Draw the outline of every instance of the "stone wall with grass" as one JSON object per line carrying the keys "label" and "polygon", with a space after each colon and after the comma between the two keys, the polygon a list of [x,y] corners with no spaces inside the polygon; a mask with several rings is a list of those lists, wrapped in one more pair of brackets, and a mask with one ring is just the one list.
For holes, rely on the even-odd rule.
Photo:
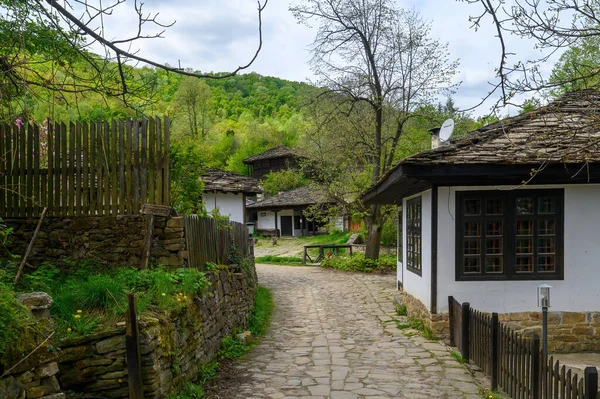
{"label": "stone wall with grass", "polygon": [[448,314],[431,314],[431,313],[420,300],[409,294],[404,291],[400,292],[399,304],[406,306],[407,314],[410,318],[422,320],[424,328],[430,329],[433,336],[439,339],[448,340],[450,336]]}
{"label": "stone wall with grass", "polygon": [[[204,296],[195,299],[169,316],[143,317],[140,321],[140,336],[142,359],[142,374],[146,398],[162,398],[174,389],[198,378],[200,368],[214,359],[224,337],[229,336],[236,330],[247,327],[256,290],[255,269],[236,272],[224,268],[207,273],[211,284]],[[110,398],[123,398],[128,396],[128,376],[125,355],[125,327],[122,323],[110,331],[70,340],[60,343],[61,350],[58,355],[59,379],[62,389]]]}
{"label": "stone wall with grass", "polygon": [[[140,266],[143,258],[148,216],[76,217],[45,217],[28,259],[28,264],[37,265],[45,261],[59,264],[65,257],[74,260],[87,259],[97,262],[121,265]],[[183,217],[155,217],[151,253],[151,263],[159,263],[170,266],[183,266],[187,259]],[[2,223],[13,229],[5,248],[0,249],[0,255],[7,256],[6,252],[23,256],[34,232],[39,219],[29,219],[7,219]]]}

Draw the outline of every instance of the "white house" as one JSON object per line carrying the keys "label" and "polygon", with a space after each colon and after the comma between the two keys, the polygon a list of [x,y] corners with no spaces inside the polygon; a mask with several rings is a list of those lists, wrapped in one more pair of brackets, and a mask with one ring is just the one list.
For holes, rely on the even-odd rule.
{"label": "white house", "polygon": [[246,204],[246,199],[250,197],[254,197],[258,194],[262,193],[257,180],[251,177],[217,169],[211,168],[207,168],[202,174],[201,178],[204,183],[204,188],[203,199],[207,211],[209,212],[216,208],[219,209],[220,214],[224,216],[229,216],[230,220],[241,223],[246,223],[247,219]]}
{"label": "white house", "polygon": [[567,319],[562,312],[594,333],[595,313],[600,306],[600,94],[592,90],[571,93],[545,107],[489,125],[440,147],[411,156],[401,161],[363,196],[367,204],[398,204],[401,217],[398,268],[398,282],[409,310],[430,318],[432,327],[448,314],[448,297],[453,296],[460,302],[469,302],[476,310],[499,313],[507,320],[536,321],[538,312],[536,287],[544,283],[552,285],[551,305],[559,324]]}
{"label": "white house", "polygon": [[307,221],[303,211],[307,208],[319,204],[323,206],[328,206],[329,202],[322,200],[322,195],[315,191],[315,187],[306,186],[284,192],[272,197],[266,198],[246,207],[251,211],[256,213],[256,231],[260,234],[293,237],[317,234],[321,225],[317,222]]}

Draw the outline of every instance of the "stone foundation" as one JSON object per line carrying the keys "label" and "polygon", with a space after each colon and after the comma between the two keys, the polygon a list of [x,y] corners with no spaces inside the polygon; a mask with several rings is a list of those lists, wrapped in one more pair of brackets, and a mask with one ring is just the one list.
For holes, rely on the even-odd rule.
{"label": "stone foundation", "polygon": [[[600,312],[557,312],[548,312],[548,350],[553,353],[594,352],[600,351]],[[535,333],[541,336],[542,315],[541,312],[523,312],[519,313],[502,314],[498,316],[500,321],[506,323],[515,330],[525,335],[531,335]]]}
{"label": "stone foundation", "polygon": [[449,338],[449,325],[448,314],[431,314],[431,313],[420,300],[409,294],[404,291],[401,291],[401,304],[405,305],[408,312],[408,316],[423,320],[424,326],[430,329],[437,338],[445,340]]}
{"label": "stone foundation", "polygon": [[[145,317],[140,319],[140,337],[142,360],[142,376],[144,387],[144,397],[148,399],[161,399],[187,382],[197,380],[202,365],[213,360],[221,344],[222,338],[230,335],[237,329],[247,327],[256,292],[256,274],[237,273],[224,269],[206,273],[211,283],[205,296],[194,299],[193,303],[176,314],[159,318]],[[129,396],[125,343],[125,323],[121,322],[111,330],[74,339],[54,343],[38,350],[35,354],[0,379],[0,399],[64,399],[62,392],[71,391],[76,393],[109,398],[125,398]]]}
{"label": "stone foundation", "polygon": [[[45,261],[61,263],[65,257],[73,260],[86,259],[102,263],[118,265],[140,266],[144,255],[144,242],[149,216],[138,216],[72,217],[51,217],[45,218],[28,259],[28,264],[37,265]],[[187,259],[183,217],[166,218],[156,216],[154,224],[150,263],[171,266],[183,266]],[[6,255],[6,250],[14,254],[23,255],[33,235],[39,219],[6,219],[3,223],[14,230],[5,248],[0,248],[0,256]]]}

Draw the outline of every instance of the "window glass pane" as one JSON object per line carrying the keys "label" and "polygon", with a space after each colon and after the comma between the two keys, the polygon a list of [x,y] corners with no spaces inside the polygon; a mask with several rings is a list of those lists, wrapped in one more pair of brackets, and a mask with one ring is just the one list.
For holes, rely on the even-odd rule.
{"label": "window glass pane", "polygon": [[555,256],[553,255],[547,255],[545,256],[539,256],[538,259],[538,271],[543,272],[554,272],[555,270]]}
{"label": "window glass pane", "polygon": [[489,273],[502,273],[502,256],[487,256],[486,259],[486,272]]}
{"label": "window glass pane", "polygon": [[556,225],[555,220],[539,220],[538,223],[538,235],[555,235],[556,233]]}
{"label": "window glass pane", "polygon": [[481,254],[480,241],[481,240],[475,239],[466,239],[468,240],[464,240],[464,254],[467,255],[477,255]]}
{"label": "window glass pane", "polygon": [[503,201],[500,199],[490,199],[486,200],[486,214],[489,215],[502,215],[503,213]]}
{"label": "window glass pane", "polygon": [[465,222],[464,226],[465,230],[464,234],[466,238],[467,237],[478,237],[481,235],[480,228],[480,223],[478,222]]}
{"label": "window glass pane", "polygon": [[502,238],[498,238],[494,239],[490,239],[486,240],[486,254],[502,254],[503,252],[503,248],[502,244],[503,242]]}
{"label": "window glass pane", "polygon": [[517,256],[516,261],[516,271],[521,273],[528,272],[532,272],[533,270],[533,258],[529,256]]}
{"label": "window glass pane", "polygon": [[545,238],[542,238],[538,239],[538,245],[537,252],[540,254],[551,254],[555,253],[555,238],[553,237],[549,237]]}
{"label": "window glass pane", "polygon": [[533,235],[533,221],[529,220],[518,220],[516,223],[516,234],[519,235]]}
{"label": "window glass pane", "polygon": [[465,274],[472,273],[479,273],[481,269],[480,264],[481,257],[466,257],[465,256],[463,265]]}
{"label": "window glass pane", "polygon": [[533,239],[531,238],[518,238],[516,241],[516,253],[519,254],[532,254],[533,252]]}
{"label": "window glass pane", "polygon": [[477,216],[481,214],[481,200],[477,199],[468,199],[464,201],[464,214],[467,216]]}
{"label": "window glass pane", "polygon": [[532,215],[534,212],[534,198],[530,197],[522,197],[516,199],[516,208],[517,214],[522,215]]}
{"label": "window glass pane", "polygon": [[555,214],[556,212],[556,198],[554,197],[542,197],[538,198],[538,213],[541,214]]}
{"label": "window glass pane", "polygon": [[502,221],[488,221],[486,227],[486,236],[502,236],[503,232],[503,226]]}

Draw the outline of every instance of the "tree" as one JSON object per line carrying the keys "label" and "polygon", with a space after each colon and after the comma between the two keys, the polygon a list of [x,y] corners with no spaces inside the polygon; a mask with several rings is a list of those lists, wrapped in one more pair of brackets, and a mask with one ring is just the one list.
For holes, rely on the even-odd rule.
{"label": "tree", "polygon": [[[37,87],[51,92],[67,101],[65,94],[70,93],[83,94],[91,92],[99,93],[108,98],[117,97],[128,107],[139,109],[151,102],[152,89],[136,70],[135,65],[140,64],[187,76],[220,79],[234,75],[250,66],[258,55],[262,47],[262,13],[268,1],[258,2],[258,47],[249,62],[228,73],[206,74],[162,64],[150,58],[143,57],[137,50],[137,44],[141,41],[162,38],[165,31],[175,22],[161,22],[157,14],[147,13],[142,2],[121,0],[110,2],[79,0],[68,2],[49,0],[0,0],[0,101],[6,102],[15,97],[31,93],[30,87]],[[117,37],[105,28],[112,15],[118,13],[130,13],[137,24],[137,32],[129,37]],[[92,46],[100,50],[100,54],[91,53]]]}
{"label": "tree", "polygon": [[[319,84],[327,89],[317,97],[328,104],[329,114],[318,113],[317,129],[332,131],[331,123],[339,122],[345,137],[340,145],[348,145],[345,160],[354,159],[353,152],[361,152],[365,155],[356,160],[361,170],[360,174],[363,187],[376,183],[397,159],[398,145],[408,122],[414,115],[416,107],[432,101],[442,90],[452,88],[451,81],[456,71],[457,61],[448,61],[447,45],[430,38],[430,25],[415,12],[398,9],[392,0],[309,0],[300,4],[292,6],[291,10],[299,21],[308,25],[314,21],[318,24],[316,37],[313,43],[311,64],[314,72],[320,79]],[[381,231],[386,214],[380,205],[372,205],[363,212],[368,233],[366,258],[377,258],[379,254]],[[369,173],[369,179],[364,181],[364,173]]]}
{"label": "tree", "polygon": [[181,83],[175,95],[174,102],[177,114],[184,114],[187,121],[187,126],[192,137],[205,139],[207,132],[209,116],[209,109],[211,94],[210,87],[202,81],[196,78],[186,77]]}
{"label": "tree", "polygon": [[[500,92],[498,104],[520,105],[513,102],[514,95],[521,93],[534,93],[549,91],[556,96],[565,90],[586,87],[599,87],[600,66],[597,56],[589,53],[600,41],[600,9],[598,1],[564,0],[533,0],[517,1],[509,7],[505,7],[505,0],[465,0],[469,3],[480,6],[478,13],[469,18],[476,30],[488,19],[495,25],[499,49],[499,61],[496,70],[497,78],[484,100]],[[511,34],[526,40],[533,40],[541,55],[534,59],[520,59],[510,46],[507,39]],[[567,50],[559,62],[559,70],[555,70],[550,77],[544,75],[544,65],[556,54]]]}

